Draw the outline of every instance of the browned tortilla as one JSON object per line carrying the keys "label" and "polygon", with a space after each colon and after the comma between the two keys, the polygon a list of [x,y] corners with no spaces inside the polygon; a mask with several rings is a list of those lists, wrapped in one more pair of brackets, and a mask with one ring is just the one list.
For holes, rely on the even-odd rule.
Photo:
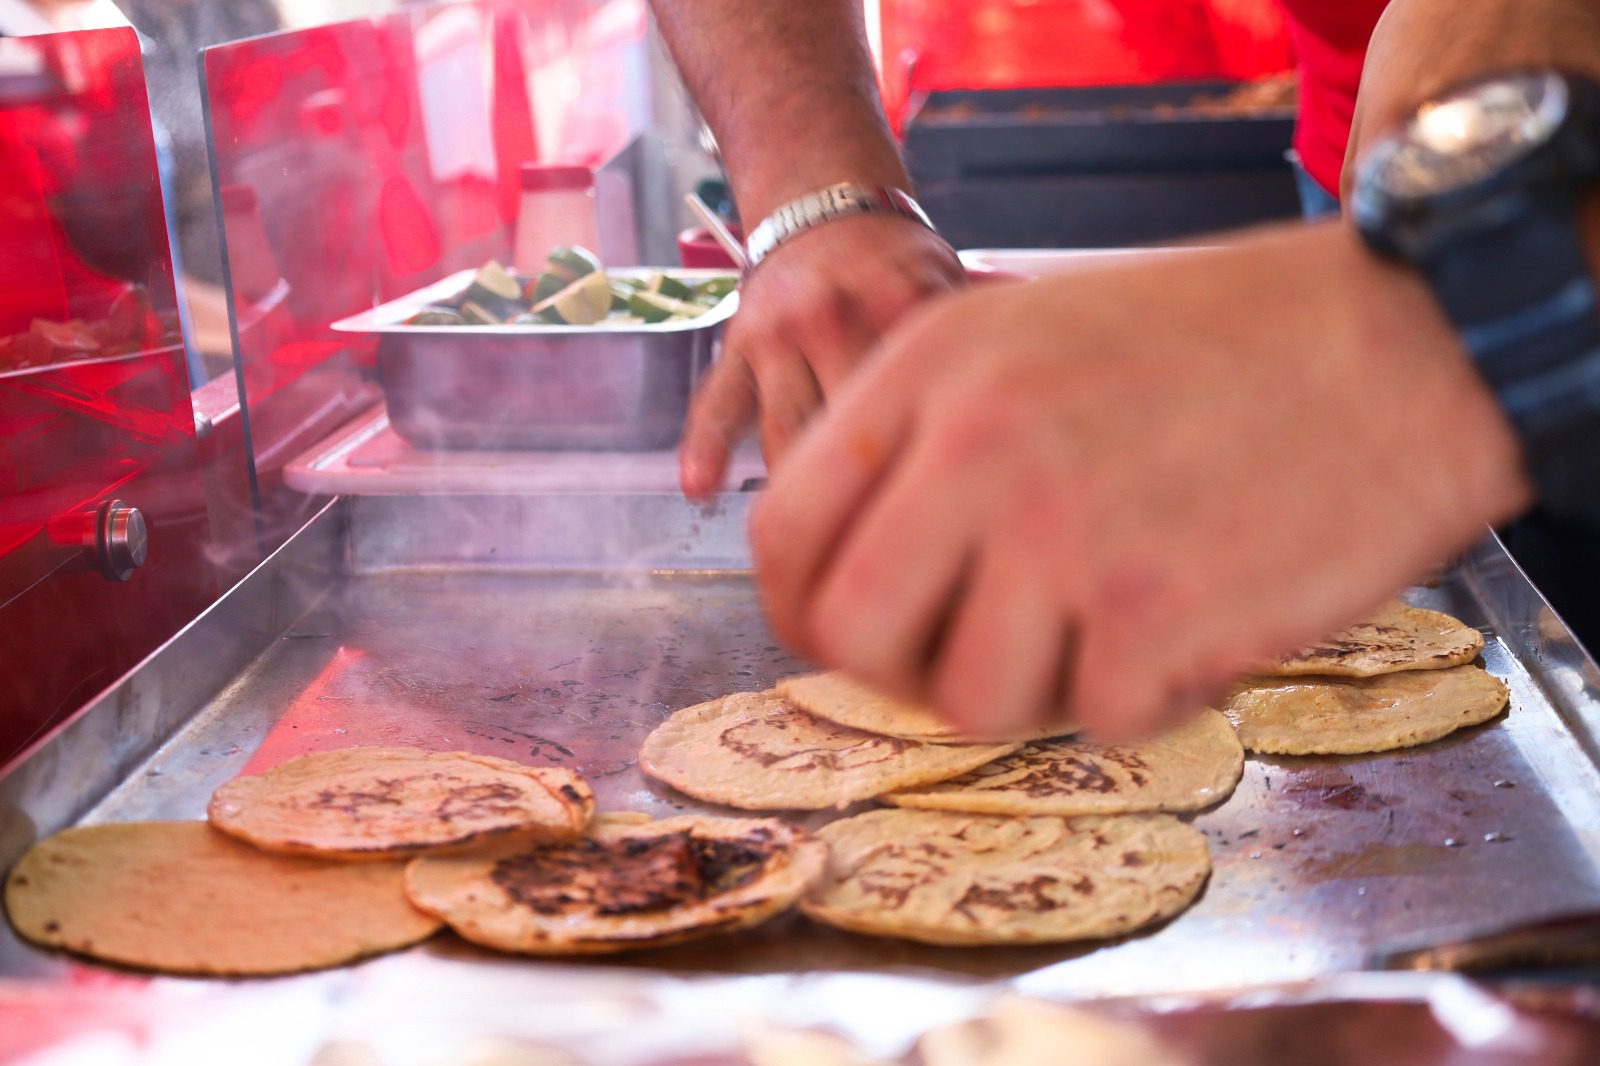
{"label": "browned tortilla", "polygon": [[466,852],[419,857],[407,870],[407,894],[418,907],[443,919],[465,938],[499,950],[532,954],[595,954],[661,946],[754,925],[788,908],[821,868],[825,848],[803,830],[771,819],[726,819],[686,816],[657,821],[601,818],[580,841],[540,843],[502,840]]}
{"label": "browned tortilla", "polygon": [[1365,678],[1302,677],[1249,679],[1226,698],[1222,709],[1237,728],[1244,747],[1253,752],[1290,755],[1374,753],[1424,744],[1497,717],[1507,706],[1509,691],[1501,681],[1474,665],[1443,670],[1406,672]]}
{"label": "browned tortilla", "polygon": [[1355,677],[1367,677],[1396,672],[1444,669],[1470,663],[1481,653],[1484,638],[1479,631],[1446,614],[1390,601],[1369,617],[1264,667],[1262,674],[1280,676],[1320,675]]}
{"label": "browned tortilla", "polygon": [[818,833],[830,848],[826,871],[802,901],[802,907],[813,919],[857,932],[949,945],[1053,942],[1121,935],[1174,915],[1191,904],[1210,872],[1206,840],[1197,830],[1165,814],[1075,818],[1035,817],[1018,818],[913,810],[878,810],[829,824]]}
{"label": "browned tortilla", "polygon": [[647,774],[697,798],[750,810],[816,809],[847,804],[887,792],[955,777],[1016,749],[1018,745],[959,745],[937,744],[864,732],[813,717],[775,693],[741,693],[679,711],[649,735],[640,751],[639,764]]}
{"label": "browned tortilla", "polygon": [[586,783],[573,771],[557,768],[534,768],[503,759],[463,752],[435,753],[413,748],[354,747],[293,758],[263,773],[236,778],[218,789],[208,806],[208,819],[219,829],[267,850],[355,859],[386,858],[438,847],[459,845],[510,832],[557,838],[577,836],[591,818],[595,801]]}
{"label": "browned tortilla", "polygon": [[961,777],[944,782],[891,793],[886,799],[897,806],[997,814],[1066,816],[1158,811],[1188,811],[1212,806],[1228,798],[1242,775],[1244,751],[1229,721],[1216,711],[1207,710],[1168,734],[1135,744],[1103,745],[1066,739],[1037,741]]}

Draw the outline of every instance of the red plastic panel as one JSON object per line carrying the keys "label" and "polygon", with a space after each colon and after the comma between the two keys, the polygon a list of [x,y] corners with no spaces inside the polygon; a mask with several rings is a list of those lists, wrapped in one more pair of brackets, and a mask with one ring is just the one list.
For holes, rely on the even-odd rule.
{"label": "red plastic panel", "polygon": [[389,16],[260,37],[205,50],[205,75],[245,390],[256,464],[274,540],[292,528],[307,502],[277,494],[277,468],[374,399],[370,352],[330,330],[330,323],[467,266],[509,254],[523,161],[599,163],[619,151],[646,121],[635,100],[648,27],[644,0],[487,0],[407,9]]}
{"label": "red plastic panel", "polygon": [[530,160],[598,164],[625,146],[647,118],[636,104],[648,28],[645,0],[487,0],[407,9],[394,15],[245,40],[206,50],[204,68],[248,417],[271,541],[292,530],[308,502],[278,491],[281,465],[376,398],[371,381],[372,352],[329,330],[332,322],[468,266],[509,254],[522,163]]}
{"label": "red plastic panel", "polygon": [[[0,762],[57,723],[196,615],[218,591],[206,551],[207,523],[152,133],[137,37],[129,29],[113,29],[0,40],[0,331],[0,680]],[[90,511],[114,496],[141,509],[149,529],[149,562],[123,584],[95,573],[83,545]]]}
{"label": "red plastic panel", "polygon": [[899,118],[914,94],[943,89],[1057,87],[1218,78],[1250,78],[1289,69],[1293,58],[1276,0],[881,0],[883,78],[890,114]]}

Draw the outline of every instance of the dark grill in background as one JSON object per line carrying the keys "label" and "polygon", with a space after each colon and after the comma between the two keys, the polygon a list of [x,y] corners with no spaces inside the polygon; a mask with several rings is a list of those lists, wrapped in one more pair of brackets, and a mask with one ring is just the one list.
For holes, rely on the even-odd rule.
{"label": "dark grill in background", "polygon": [[1299,215],[1293,170],[1286,158],[1293,132],[1293,103],[1255,91],[1260,83],[1190,82],[1149,85],[1060,89],[940,91],[927,95],[906,126],[905,148],[920,202],[955,247],[1106,247],[1159,242]]}

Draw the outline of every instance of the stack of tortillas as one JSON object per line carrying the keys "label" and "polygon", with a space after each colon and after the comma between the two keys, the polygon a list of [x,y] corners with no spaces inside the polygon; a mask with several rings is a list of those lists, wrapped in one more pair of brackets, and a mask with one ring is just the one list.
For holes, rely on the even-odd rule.
{"label": "stack of tortillas", "polygon": [[[1018,749],[1022,743],[961,743],[945,731],[943,723],[921,708],[891,703],[834,674],[783,682],[776,691],[734,694],[677,712],[648,736],[639,754],[642,771],[696,798],[747,810],[812,810],[844,806],[898,789],[922,786],[959,776]],[[857,706],[840,692],[861,691],[865,713],[851,714]],[[812,698],[814,688],[828,699]]]}
{"label": "stack of tortillas", "polygon": [[330,966],[415,943],[435,933],[442,923],[408,901],[404,891],[405,860],[419,852],[511,835],[518,839],[571,839],[582,832],[594,811],[588,786],[570,770],[529,768],[506,760],[463,753],[436,754],[407,748],[354,748],[305,756],[226,784],[212,797],[210,822],[126,822],[71,828],[35,844],[9,873],[5,889],[6,909],[19,932],[31,941],[129,965],[180,973],[243,975],[275,974]]}
{"label": "stack of tortillas", "polygon": [[962,735],[928,708],[890,699],[836,673],[786,679],[770,692],[737,694],[678,712],[646,739],[639,761],[645,772],[696,798],[748,809],[823,809],[872,798],[918,811],[875,811],[834,822],[819,832],[830,846],[826,872],[802,901],[802,909],[819,921],[860,932],[952,945],[1043,942],[1118,935],[1171,916],[1194,900],[1210,869],[1204,837],[1166,812],[1195,810],[1226,800],[1242,772],[1243,750],[1227,721],[1213,711],[1171,735],[1144,744],[1110,747],[1052,736],[1060,727],[988,744]]}
{"label": "stack of tortillas", "polygon": [[1509,694],[1505,684],[1473,663],[1484,646],[1481,632],[1448,615],[1391,601],[1369,618],[1279,660],[1231,691],[1222,708],[1237,729],[1245,748],[1257,753],[1292,755],[1373,753],[1423,744],[1496,717],[1506,708]]}
{"label": "stack of tortillas", "polygon": [[1230,795],[1242,772],[1243,750],[1225,718],[1210,710],[1168,735],[1135,745],[1104,746],[1053,735],[1071,727],[1045,728],[995,744],[965,738],[928,708],[889,699],[837,673],[791,677],[769,692],[736,694],[679,711],[649,735],[641,749],[640,764],[645,773],[699,799],[751,810],[842,808],[870,797],[904,807],[996,814],[1065,816],[1195,810],[1217,804]]}
{"label": "stack of tortillas", "polygon": [[593,793],[575,772],[531,767],[492,757],[404,748],[352,748],[295,758],[261,774],[236,778],[214,793],[204,822],[124,823],[70,829],[35,845],[13,869],[6,886],[6,906],[19,932],[32,941],[126,964],[180,973],[261,975],[329,966],[415,943],[448,924],[469,940],[502,950],[543,954],[600,953],[663,945],[751,926],[789,908],[822,869],[825,846],[803,830],[769,819],[676,818],[657,823],[642,815],[610,815],[594,821]]}

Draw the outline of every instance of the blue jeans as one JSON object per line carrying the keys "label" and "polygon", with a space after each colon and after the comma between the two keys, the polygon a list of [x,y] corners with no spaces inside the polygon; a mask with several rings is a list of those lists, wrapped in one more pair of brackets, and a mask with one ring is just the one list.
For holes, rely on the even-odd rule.
{"label": "blue jeans", "polygon": [[1337,197],[1324,189],[1304,168],[1296,158],[1292,161],[1301,205],[1302,216],[1309,221],[1324,219],[1336,216],[1340,213],[1340,203]]}

